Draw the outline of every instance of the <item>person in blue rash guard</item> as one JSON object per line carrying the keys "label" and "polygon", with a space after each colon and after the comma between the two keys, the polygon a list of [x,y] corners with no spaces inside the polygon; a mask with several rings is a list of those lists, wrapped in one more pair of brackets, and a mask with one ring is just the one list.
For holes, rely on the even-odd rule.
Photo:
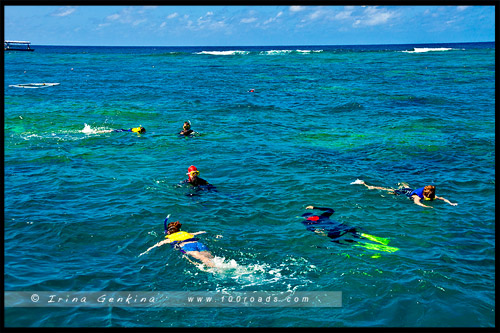
{"label": "person in blue rash guard", "polygon": [[387,188],[369,185],[362,181],[357,182],[364,185],[369,189],[375,189],[388,191],[389,193],[397,195],[405,195],[414,201],[414,203],[422,207],[429,208],[433,208],[432,206],[424,205],[421,201],[431,201],[437,199],[444,201],[449,204],[453,206],[457,206],[457,203],[452,203],[447,199],[440,197],[435,194],[435,186],[429,185],[415,189],[409,188],[407,184],[403,183],[401,187],[397,189]]}

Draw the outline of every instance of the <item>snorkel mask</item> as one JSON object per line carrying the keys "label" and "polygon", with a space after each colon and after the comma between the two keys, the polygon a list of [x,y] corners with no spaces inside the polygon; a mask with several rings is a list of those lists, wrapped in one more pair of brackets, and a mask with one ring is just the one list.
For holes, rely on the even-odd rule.
{"label": "snorkel mask", "polygon": [[195,166],[194,167],[193,165],[188,168],[188,172],[187,174],[189,178],[190,182],[194,177],[198,177],[200,173]]}
{"label": "snorkel mask", "polygon": [[425,187],[423,192],[424,200],[431,201],[435,199],[435,186],[430,185]]}

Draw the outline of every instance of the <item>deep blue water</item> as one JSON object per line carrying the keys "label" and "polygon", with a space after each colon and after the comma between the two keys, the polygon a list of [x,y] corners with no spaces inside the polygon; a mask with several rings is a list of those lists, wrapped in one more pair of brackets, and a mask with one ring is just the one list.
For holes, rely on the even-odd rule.
{"label": "deep blue water", "polygon": [[[37,327],[122,326],[161,327],[186,326],[315,327],[494,327],[495,317],[495,43],[458,44],[341,46],[212,47],[90,47],[34,46],[35,52],[4,52],[4,189],[5,291],[221,291],[342,291],[342,308],[255,308],[229,307],[154,308],[120,307],[5,308],[5,325]],[[363,228],[366,233],[390,239],[389,245],[400,249],[392,253],[330,242],[328,238],[306,230],[300,217],[308,205],[334,208],[333,221]],[[166,245],[139,258],[139,254],[163,238],[163,220],[168,213],[188,231],[208,231],[199,238],[211,249],[218,262],[216,270],[197,267]],[[425,203],[434,208],[421,208],[405,198],[350,184],[358,178],[370,184],[392,188],[405,181],[413,188],[435,184],[439,195],[459,204],[455,207],[439,200]],[[179,184],[193,163],[218,191],[195,191]],[[188,119],[199,135],[187,139],[176,134]],[[9,85],[45,82],[60,84],[40,89],[15,88]],[[148,129],[146,134],[106,132],[141,125]]]}

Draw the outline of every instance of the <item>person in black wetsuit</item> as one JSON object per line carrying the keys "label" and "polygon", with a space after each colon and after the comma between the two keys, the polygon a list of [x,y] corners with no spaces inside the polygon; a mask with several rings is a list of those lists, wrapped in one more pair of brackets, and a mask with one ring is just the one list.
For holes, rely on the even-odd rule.
{"label": "person in black wetsuit", "polygon": [[210,185],[206,180],[200,177],[199,176],[200,173],[194,165],[191,165],[188,169],[188,179],[183,182],[184,183],[188,183],[194,186],[206,185]]}
{"label": "person in black wetsuit", "polygon": [[190,122],[185,122],[183,125],[183,130],[179,133],[180,135],[189,136],[197,132],[191,129],[191,125]]}
{"label": "person in black wetsuit", "polygon": [[[203,191],[218,192],[215,186],[211,184],[207,181],[199,176],[200,173],[194,165],[191,165],[188,169],[188,179],[185,180],[180,183],[183,184],[190,184],[196,192]],[[188,196],[195,196],[198,194],[192,193],[188,194],[186,195]]]}
{"label": "person in black wetsuit", "polygon": [[[358,227],[352,227],[330,220],[330,216],[334,213],[334,209],[318,207],[311,206],[307,206],[306,209],[316,209],[324,212],[320,215],[315,215],[311,213],[306,213],[301,216],[305,218],[302,222],[306,226],[307,230],[312,231],[318,234],[331,238],[331,241],[340,244],[344,244],[349,243],[354,245],[352,246],[363,247],[372,250],[388,252],[395,252],[399,250],[398,248],[386,245],[391,241],[389,239],[372,235],[365,233],[363,229]],[[356,239],[342,237],[347,234]],[[366,240],[368,240],[380,244],[367,243]]]}
{"label": "person in black wetsuit", "polygon": [[[361,237],[361,230],[358,228],[348,226],[342,223],[335,222],[329,218],[335,211],[331,208],[326,208],[311,206],[307,206],[306,209],[316,209],[324,212],[320,215],[315,215],[312,213],[305,213],[301,216],[305,218],[302,222],[306,227],[307,230],[326,236],[332,239],[332,241],[337,243],[341,243],[340,237],[348,233],[357,238]],[[342,239],[343,241],[352,243],[355,240],[349,239]]]}

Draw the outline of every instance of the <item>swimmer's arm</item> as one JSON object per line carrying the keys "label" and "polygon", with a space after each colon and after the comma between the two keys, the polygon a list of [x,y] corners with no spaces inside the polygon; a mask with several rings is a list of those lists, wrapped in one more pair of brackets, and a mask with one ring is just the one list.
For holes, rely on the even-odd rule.
{"label": "swimmer's arm", "polygon": [[325,231],[324,229],[315,229],[314,232],[322,236],[328,236],[328,235]]}
{"label": "swimmer's arm", "polygon": [[171,240],[170,239],[166,239],[162,241],[161,241],[149,248],[144,252],[139,255],[139,256],[143,256],[142,255],[147,253],[152,249],[156,247],[158,247],[171,242]]}
{"label": "swimmer's arm", "polygon": [[435,199],[439,199],[444,201],[449,204],[453,206],[457,206],[459,204],[457,203],[453,203],[446,199],[442,197],[435,196]]}
{"label": "swimmer's arm", "polygon": [[195,235],[197,235],[202,234],[207,232],[205,231],[198,231],[200,232],[190,233],[190,234],[194,236]]}
{"label": "swimmer's arm", "polygon": [[335,211],[331,208],[327,208],[317,207],[311,205],[309,206],[308,206],[304,209],[317,209],[323,211],[325,211],[325,213],[321,214],[321,216],[326,217],[330,217],[334,212]]}
{"label": "swimmer's arm", "polygon": [[422,207],[429,208],[433,208],[432,206],[428,206],[421,203],[421,200],[419,196],[415,195],[414,194],[411,198],[413,199],[414,203]]}

